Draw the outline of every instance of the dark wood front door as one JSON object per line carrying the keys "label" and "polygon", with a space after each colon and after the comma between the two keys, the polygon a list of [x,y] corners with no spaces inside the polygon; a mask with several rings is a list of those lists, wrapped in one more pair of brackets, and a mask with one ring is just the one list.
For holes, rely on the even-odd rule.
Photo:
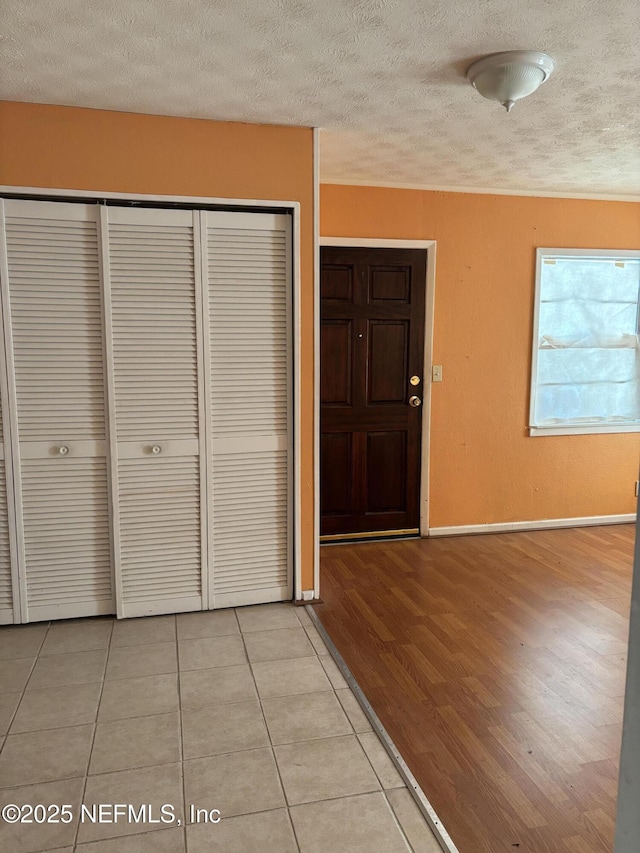
{"label": "dark wood front door", "polygon": [[321,252],[321,535],[417,529],[419,524],[420,463],[423,389],[425,292],[427,251],[408,249],[324,248]]}

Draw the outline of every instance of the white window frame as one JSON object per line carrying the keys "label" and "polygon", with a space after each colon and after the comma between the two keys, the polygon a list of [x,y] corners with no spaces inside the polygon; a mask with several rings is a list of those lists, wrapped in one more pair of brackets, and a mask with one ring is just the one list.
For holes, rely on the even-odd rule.
{"label": "white window frame", "polygon": [[537,384],[538,352],[541,276],[544,260],[559,260],[569,257],[610,258],[640,260],[640,250],[537,248],[536,255],[535,295],[532,346],[531,385],[530,394],[529,436],[550,436],[640,432],[640,422],[627,424],[601,424],[538,426],[534,424]]}

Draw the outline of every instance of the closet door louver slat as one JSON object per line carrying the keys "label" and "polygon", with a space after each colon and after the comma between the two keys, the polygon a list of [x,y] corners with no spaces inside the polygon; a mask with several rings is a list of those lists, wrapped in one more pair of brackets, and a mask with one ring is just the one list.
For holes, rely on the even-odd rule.
{"label": "closet door louver slat", "polygon": [[122,599],[119,615],[130,616],[201,609],[203,596],[202,502],[201,497],[199,391],[194,213],[187,211],[136,210],[123,208],[108,208],[109,281],[113,351],[113,373],[117,451],[117,496],[119,523],[119,568]]}
{"label": "closet door louver slat", "polygon": [[283,600],[292,596],[291,499],[292,450],[291,410],[291,311],[290,222],[286,215],[205,212],[207,288],[212,492],[212,566],[214,606],[219,607]]}
{"label": "closet door louver slat", "polygon": [[19,445],[12,458],[18,461],[18,536],[26,581],[26,617],[29,621],[113,613],[112,568],[109,531],[107,463],[105,456],[105,392],[102,366],[103,342],[97,216],[95,205],[10,201],[5,203],[5,217],[13,368]]}

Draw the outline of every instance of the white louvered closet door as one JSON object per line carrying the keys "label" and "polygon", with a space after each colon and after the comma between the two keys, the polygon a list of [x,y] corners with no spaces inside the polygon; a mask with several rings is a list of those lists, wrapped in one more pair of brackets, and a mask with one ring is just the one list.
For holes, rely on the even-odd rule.
{"label": "white louvered closet door", "polygon": [[208,453],[211,503],[209,552],[212,575],[210,606],[223,607],[282,600],[292,597],[292,453],[291,250],[290,218],[286,215],[261,213],[202,212],[206,243],[203,249],[203,278],[205,282],[205,337],[209,430]]}
{"label": "white louvered closet door", "polygon": [[[12,555],[9,514],[13,507],[8,492],[8,482],[7,467],[10,463],[9,455],[10,449],[5,442],[3,408],[7,409],[7,387],[6,366],[4,356],[4,347],[0,351],[0,385],[1,389],[0,414],[0,624],[10,624],[16,621],[20,621],[17,573],[14,569],[14,561]],[[6,275],[6,265],[3,258],[4,275]],[[14,594],[16,599],[14,604]]]}
{"label": "white louvered closet door", "polygon": [[3,423],[2,425],[2,410],[0,406],[0,624],[9,624],[14,622],[13,589],[9,532],[6,472],[5,461]]}
{"label": "white louvered closet door", "polygon": [[203,608],[203,567],[207,560],[201,532],[205,518],[205,505],[201,498],[201,433],[204,427],[199,415],[198,325],[200,304],[199,214],[192,211],[103,207],[103,232],[108,234],[107,285],[110,381],[114,416],[112,451],[115,469],[114,512],[118,615],[129,616],[197,610]]}
{"label": "white louvered closet door", "polygon": [[97,208],[90,205],[9,200],[5,204],[5,225],[8,278],[3,305],[8,315],[5,324],[10,399],[19,443],[13,442],[18,554],[26,595],[22,596],[22,621],[113,613],[114,608],[108,506],[102,321]]}

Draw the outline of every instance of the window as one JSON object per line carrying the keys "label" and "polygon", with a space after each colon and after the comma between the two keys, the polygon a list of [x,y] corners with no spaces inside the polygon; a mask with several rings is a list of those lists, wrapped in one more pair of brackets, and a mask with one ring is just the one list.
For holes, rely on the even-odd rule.
{"label": "window", "polygon": [[537,249],[536,294],[533,349],[530,433],[536,435],[640,431],[640,338],[639,333],[640,251]]}

